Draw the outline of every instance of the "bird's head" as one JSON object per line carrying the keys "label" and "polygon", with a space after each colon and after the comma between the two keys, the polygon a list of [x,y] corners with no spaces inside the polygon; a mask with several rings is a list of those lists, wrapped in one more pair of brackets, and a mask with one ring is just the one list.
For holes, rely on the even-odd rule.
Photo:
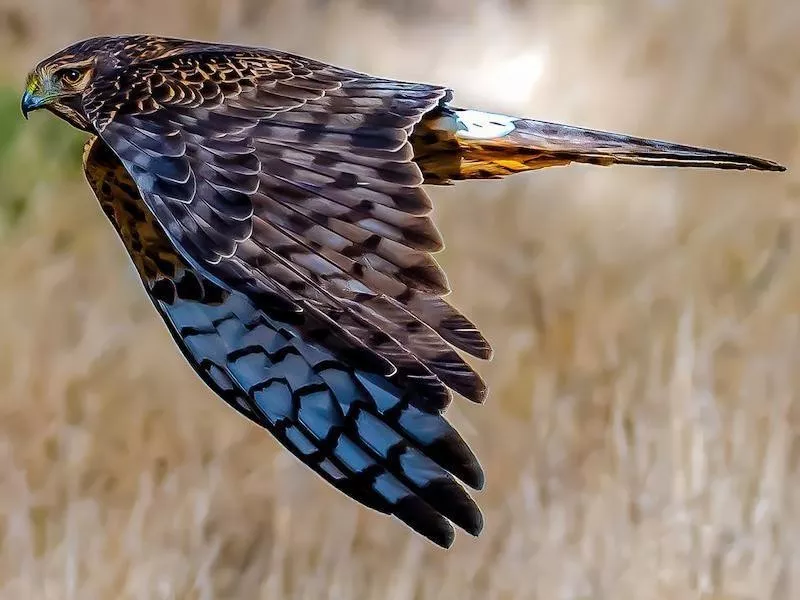
{"label": "bird's head", "polygon": [[90,124],[83,110],[83,95],[90,85],[96,68],[96,56],[56,55],[38,64],[29,74],[21,102],[22,113],[27,118],[29,113],[35,110],[45,108],[64,119],[76,127],[86,130],[90,129]]}
{"label": "bird's head", "polygon": [[27,118],[30,112],[45,108],[81,130],[93,131],[92,123],[85,110],[85,99],[100,78],[113,84],[125,70],[133,64],[169,54],[181,48],[177,41],[153,36],[138,35],[134,36],[94,37],[74,44],[41,61],[28,75],[21,103],[22,114]]}

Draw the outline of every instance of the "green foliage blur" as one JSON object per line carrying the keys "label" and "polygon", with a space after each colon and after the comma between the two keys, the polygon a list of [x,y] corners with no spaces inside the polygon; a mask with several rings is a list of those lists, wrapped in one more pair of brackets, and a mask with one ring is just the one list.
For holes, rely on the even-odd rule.
{"label": "green foliage blur", "polygon": [[87,135],[58,120],[34,113],[26,123],[20,111],[20,91],[9,87],[0,87],[0,239],[5,237],[24,221],[39,190],[56,188],[80,176],[81,149]]}

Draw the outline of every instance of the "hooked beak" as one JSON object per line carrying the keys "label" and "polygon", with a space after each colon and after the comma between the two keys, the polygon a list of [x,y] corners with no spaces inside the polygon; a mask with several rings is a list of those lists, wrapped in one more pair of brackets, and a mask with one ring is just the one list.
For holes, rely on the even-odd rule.
{"label": "hooked beak", "polygon": [[27,119],[30,112],[40,108],[46,103],[46,100],[29,90],[26,90],[21,99],[21,109],[23,116]]}

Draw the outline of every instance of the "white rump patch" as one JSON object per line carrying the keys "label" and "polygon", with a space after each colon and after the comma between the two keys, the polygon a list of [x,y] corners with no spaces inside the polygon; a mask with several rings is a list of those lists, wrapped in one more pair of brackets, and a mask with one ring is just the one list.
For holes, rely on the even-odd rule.
{"label": "white rump patch", "polygon": [[519,119],[516,117],[474,110],[455,110],[456,120],[456,135],[460,137],[472,139],[488,139],[504,137],[510,133],[515,129],[514,123]]}

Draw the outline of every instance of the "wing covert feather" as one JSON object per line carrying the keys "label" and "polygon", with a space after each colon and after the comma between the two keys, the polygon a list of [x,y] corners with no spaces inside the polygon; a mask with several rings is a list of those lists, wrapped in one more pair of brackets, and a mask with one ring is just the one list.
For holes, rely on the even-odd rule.
{"label": "wing covert feather", "polygon": [[445,88],[373,78],[290,55],[245,49],[192,48],[191,52],[146,60],[126,76],[140,84],[105,100],[114,110],[97,112],[111,117],[97,123],[101,138],[113,149],[138,186],[144,201],[186,263],[226,290],[242,292],[266,308],[281,307],[289,313],[313,312],[351,345],[355,339],[398,372],[398,378],[437,408],[448,405],[450,388],[475,401],[483,401],[486,390],[481,378],[450,345],[479,357],[488,357],[491,349],[476,327],[441,298],[450,291],[446,277],[431,254],[443,248],[442,238],[429,216],[431,206],[408,140],[412,126],[449,95]]}

